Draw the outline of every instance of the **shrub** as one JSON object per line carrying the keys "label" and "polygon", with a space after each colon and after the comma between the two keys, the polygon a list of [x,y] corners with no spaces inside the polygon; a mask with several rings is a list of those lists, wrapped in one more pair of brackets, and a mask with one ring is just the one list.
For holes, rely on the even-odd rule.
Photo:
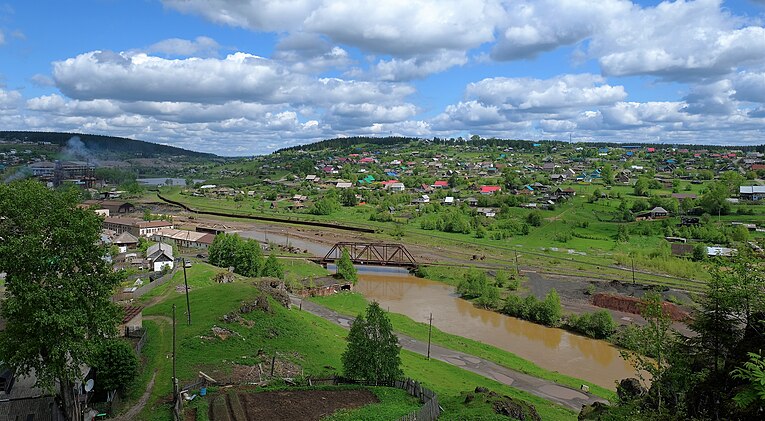
{"label": "shrub", "polygon": [[567,326],[573,330],[593,338],[600,339],[608,339],[616,330],[616,324],[611,315],[607,310],[599,310],[593,313],[586,313],[579,315],[574,315],[570,316],[567,322]]}
{"label": "shrub", "polygon": [[502,312],[510,316],[516,317],[534,322],[551,326],[557,325],[562,315],[562,310],[559,297],[554,288],[547,295],[543,301],[539,301],[532,295],[523,298],[513,295],[509,296],[506,300]]}

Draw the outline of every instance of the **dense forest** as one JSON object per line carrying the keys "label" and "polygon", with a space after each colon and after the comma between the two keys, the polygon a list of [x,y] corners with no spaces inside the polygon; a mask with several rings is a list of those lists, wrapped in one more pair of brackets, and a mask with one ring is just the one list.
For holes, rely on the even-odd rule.
{"label": "dense forest", "polygon": [[10,141],[15,140],[33,142],[48,142],[65,147],[72,137],[77,136],[84,145],[90,152],[95,153],[102,157],[112,154],[124,155],[128,154],[134,157],[149,157],[172,156],[199,157],[212,158],[216,155],[186,150],[181,148],[126,138],[88,134],[52,132],[12,131],[0,131],[0,140]]}

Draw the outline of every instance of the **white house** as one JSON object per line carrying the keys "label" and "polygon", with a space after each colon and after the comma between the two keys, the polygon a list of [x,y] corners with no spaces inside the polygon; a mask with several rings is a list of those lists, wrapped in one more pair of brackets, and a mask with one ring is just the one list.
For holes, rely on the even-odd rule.
{"label": "white house", "polygon": [[405,191],[405,187],[404,183],[398,182],[396,183],[392,183],[387,186],[388,190],[392,192],[401,192]]}
{"label": "white house", "polygon": [[166,266],[173,270],[174,264],[173,251],[171,245],[163,243],[158,243],[151,246],[147,249],[146,255],[151,267],[154,271],[161,271]]}

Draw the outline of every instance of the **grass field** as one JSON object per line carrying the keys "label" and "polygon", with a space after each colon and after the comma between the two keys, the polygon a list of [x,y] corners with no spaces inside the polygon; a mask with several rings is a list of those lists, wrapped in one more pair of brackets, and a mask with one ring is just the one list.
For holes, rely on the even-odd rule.
{"label": "grass field", "polygon": [[[139,418],[146,420],[166,420],[170,414],[168,399],[171,392],[172,362],[172,330],[168,318],[172,313],[172,305],[176,304],[177,328],[177,373],[182,385],[191,382],[199,371],[224,374],[230,372],[234,364],[247,365],[256,364],[258,350],[267,355],[276,354],[280,358],[301,366],[305,375],[320,376],[340,370],[340,357],[345,348],[346,330],[328,321],[297,310],[289,310],[272,303],[273,315],[257,310],[242,316],[253,326],[234,323],[226,324],[220,320],[223,315],[239,308],[243,301],[253,301],[260,291],[248,281],[239,280],[228,284],[214,284],[207,279],[218,269],[198,262],[188,271],[193,325],[186,325],[184,294],[176,292],[175,287],[183,282],[176,278],[160,291],[156,291],[144,313],[144,323],[149,331],[150,338],[144,351],[146,363],[138,383],[131,391],[129,398],[135,398],[141,394],[152,373],[156,372],[156,382],[149,401]],[[535,405],[543,419],[559,420],[575,419],[575,414],[571,411],[542,399],[438,361],[427,361],[422,356],[402,351],[403,368],[405,375],[418,379],[438,393],[447,419],[476,419],[493,416],[489,407],[465,407],[459,394],[481,385],[502,394],[525,400]],[[213,326],[223,327],[237,333],[223,341],[210,333]],[[359,419],[357,415],[351,414],[349,419]],[[395,406],[402,402],[391,402]]]}

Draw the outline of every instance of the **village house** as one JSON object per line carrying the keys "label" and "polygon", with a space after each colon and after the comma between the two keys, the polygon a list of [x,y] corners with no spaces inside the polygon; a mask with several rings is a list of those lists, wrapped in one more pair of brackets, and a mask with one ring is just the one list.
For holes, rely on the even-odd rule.
{"label": "village house", "polygon": [[142,308],[137,306],[125,306],[121,308],[124,311],[123,316],[117,330],[121,336],[129,336],[130,332],[134,332],[142,329]]}
{"label": "village house", "polygon": [[137,247],[139,243],[139,239],[127,231],[120,234],[112,240],[112,244],[118,247],[119,253],[126,253],[128,249],[132,249]]}
{"label": "village house", "polygon": [[131,213],[135,211],[135,206],[132,204],[127,202],[110,200],[87,200],[82,203],[88,207],[99,209],[104,209],[108,210],[110,215]]}
{"label": "village house", "polygon": [[214,235],[209,233],[166,228],[158,231],[152,234],[151,239],[155,241],[175,244],[177,247],[188,248],[207,249],[212,243],[215,237]]}
{"label": "village house", "polygon": [[406,188],[405,187],[404,183],[399,182],[395,182],[387,185],[387,189],[391,192],[404,192]]}
{"label": "village house", "polygon": [[486,185],[480,187],[480,193],[484,195],[492,194],[501,192],[501,187],[499,186]]}
{"label": "village house", "polygon": [[133,218],[109,217],[104,219],[102,226],[105,229],[111,230],[121,235],[124,232],[128,232],[136,237],[149,237],[154,233],[162,229],[169,228],[174,228],[173,222],[163,221],[144,221]]}
{"label": "village house", "polygon": [[162,271],[164,267],[169,267],[169,269],[173,269],[174,265],[173,251],[171,245],[163,243],[158,243],[149,247],[146,252],[146,256],[152,270],[156,272]]}
{"label": "village house", "polygon": [[740,190],[739,195],[741,200],[755,201],[759,201],[765,198],[765,186],[740,186]]}

